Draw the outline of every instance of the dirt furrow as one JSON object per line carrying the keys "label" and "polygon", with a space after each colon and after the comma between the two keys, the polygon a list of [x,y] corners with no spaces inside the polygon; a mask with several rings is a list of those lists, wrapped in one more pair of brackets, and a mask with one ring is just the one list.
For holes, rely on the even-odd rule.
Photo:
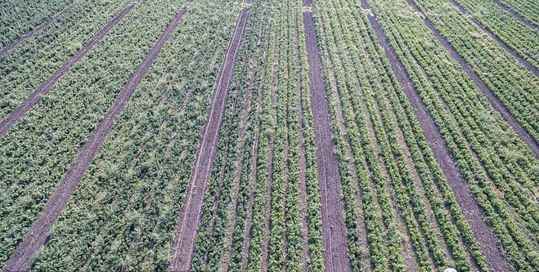
{"label": "dirt furrow", "polygon": [[539,32],[539,24],[529,19],[521,14],[511,6],[504,2],[499,0],[494,0],[494,2],[507,12],[517,19],[523,24],[530,28],[536,30],[534,31]]}
{"label": "dirt furrow", "polygon": [[220,73],[208,119],[198,151],[196,161],[194,165],[185,202],[176,228],[169,265],[169,271],[189,271],[191,267],[191,262],[195,237],[197,232],[198,224],[203,200],[206,189],[211,167],[215,154],[216,145],[218,137],[218,133],[222,120],[228,88],[231,79],[237,52],[241,41],[248,17],[250,13],[249,9],[243,9],[237,19],[233,36],[226,53],[225,60]]}
{"label": "dirt furrow", "polygon": [[[331,67],[328,71],[328,79],[330,94],[336,98],[335,107],[336,128],[338,129],[338,133],[343,140],[343,149],[342,151],[349,162],[347,164],[347,170],[351,178],[351,180],[357,183],[359,180],[358,171],[355,164],[356,159],[355,159],[351,143],[352,140],[348,132],[347,122],[343,114],[344,112],[341,100],[342,96],[338,85],[336,76]],[[353,206],[355,220],[358,227],[354,230],[357,232],[358,239],[357,243],[359,243],[361,247],[361,260],[362,268],[366,268],[370,267],[370,256],[367,238],[367,228],[364,220],[363,207],[363,198],[361,190],[357,190],[354,194],[356,198],[350,205]],[[330,56],[330,62],[333,67],[337,66],[332,59]],[[351,119],[355,119],[357,117],[351,117]]]}
{"label": "dirt furrow", "polygon": [[[486,224],[480,209],[466,183],[462,178],[452,158],[439,130],[416,91],[412,81],[404,66],[397,56],[376,16],[371,9],[371,13],[367,15],[369,22],[375,33],[380,45],[384,50],[386,55],[390,61],[390,65],[404,92],[412,105],[423,130],[425,136],[432,149],[434,154],[450,185],[463,211],[465,211],[465,216],[480,246],[482,252],[486,257],[491,267],[494,271],[511,271],[510,267],[505,258],[503,253],[500,249],[498,239]],[[370,9],[367,0],[362,0],[362,6],[366,9]]]}
{"label": "dirt furrow", "polygon": [[325,263],[326,271],[349,271],[351,269],[347,251],[346,228],[343,215],[343,204],[341,199],[342,191],[340,182],[341,180],[335,153],[335,147],[332,141],[331,129],[329,112],[325,94],[325,85],[322,78],[321,62],[319,50],[317,46],[315,30],[314,19],[311,11],[305,10],[303,14],[304,29],[306,37],[306,46],[308,55],[311,101],[314,120],[316,152],[319,184],[321,196],[321,209],[323,228],[323,233],[325,252]]}
{"label": "dirt furrow", "polygon": [[444,47],[449,53],[452,58],[459,63],[459,64],[468,77],[472,80],[478,89],[483,93],[490,103],[493,109],[499,112],[509,125],[522,140],[524,142],[528,145],[536,158],[539,158],[539,144],[537,140],[529,134],[527,130],[523,128],[513,116],[511,112],[486,85],[479,77],[470,65],[455,49],[447,38],[442,35],[427,16],[423,13],[414,0],[407,0],[410,6],[412,6],[415,11],[421,13],[423,18],[424,23],[431,31],[436,38]]}
{"label": "dirt furrow", "polygon": [[502,40],[499,36],[478,20],[461,4],[456,0],[449,0],[450,3],[454,5],[459,12],[463,15],[469,18],[481,31],[485,33],[516,60],[520,65],[535,75],[539,77],[539,69],[535,66],[529,62],[523,57],[512,47]]}
{"label": "dirt furrow", "polygon": [[46,242],[51,227],[62,212],[68,201],[71,195],[76,189],[82,177],[104,142],[106,137],[111,130],[114,122],[119,116],[124,109],[135,90],[152,65],[166,41],[170,38],[173,32],[182,20],[185,10],[181,9],[167,26],[142,63],[137,69],[128,82],[121,90],[115,101],[102,120],[98,125],[86,143],[79,151],[76,159],[71,165],[69,169],[64,176],[63,180],[50,197],[44,209],[41,213],[39,219],[35,221],[30,230],[19,244],[13,254],[7,262],[5,269],[7,271],[23,271],[27,270],[32,258]]}
{"label": "dirt furrow", "polygon": [[98,31],[88,42],[85,46],[80,49],[51,76],[48,80],[44,82],[24,101],[12,112],[7,115],[0,123],[0,138],[6,135],[11,127],[15,125],[18,121],[22,119],[27,112],[30,111],[33,106],[39,102],[42,96],[46,95],[63,76],[82,58],[103,39],[108,32],[124,17],[135,7],[135,3],[131,3],[124,8],[105,24],[105,26]]}

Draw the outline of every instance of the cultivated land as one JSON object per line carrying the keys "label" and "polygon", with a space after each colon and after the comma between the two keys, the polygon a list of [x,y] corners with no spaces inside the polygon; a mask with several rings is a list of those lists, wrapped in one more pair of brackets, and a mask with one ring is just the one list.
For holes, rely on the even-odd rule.
{"label": "cultivated land", "polygon": [[536,271],[539,262],[539,4],[531,0],[199,0],[83,0],[21,1],[7,0],[0,5],[0,270],[5,271],[441,271],[450,267],[462,271]]}

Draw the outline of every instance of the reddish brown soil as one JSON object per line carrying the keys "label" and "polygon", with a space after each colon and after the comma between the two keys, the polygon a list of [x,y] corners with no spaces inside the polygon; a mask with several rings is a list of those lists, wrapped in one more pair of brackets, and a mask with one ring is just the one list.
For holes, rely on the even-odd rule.
{"label": "reddish brown soil", "polygon": [[232,76],[233,68],[236,56],[250,11],[244,8],[237,19],[234,35],[229,45],[218,81],[216,88],[212,105],[207,124],[204,129],[204,131],[199,148],[196,161],[194,165],[184,206],[179,217],[171,252],[169,267],[170,271],[190,271],[195,236],[196,236],[202,203],[206,189],[211,167],[215,154],[216,145],[218,138],[218,133],[222,120],[228,88]]}
{"label": "reddish brown soil", "polygon": [[[360,190],[355,190],[354,194],[356,198],[351,200],[350,205],[354,212],[354,218],[357,224],[355,230],[358,240],[356,242],[360,247],[361,252],[359,261],[362,268],[366,268],[370,267],[370,256],[367,238],[367,231],[363,213],[363,197]],[[353,153],[351,146],[353,140],[350,136],[347,129],[348,124],[343,116],[342,103],[341,99],[337,99],[335,105],[335,123],[338,130],[339,137],[343,138],[343,143],[342,150],[343,154],[348,161],[346,170],[352,181],[357,183],[359,180],[358,174]],[[329,56],[332,67],[327,68],[328,74],[327,73],[329,88],[332,91],[328,94],[338,98],[342,97],[334,71],[335,64],[331,55]],[[355,116],[350,118],[350,120],[355,120]],[[353,187],[356,189],[357,185]],[[369,167],[365,165],[364,167]]]}
{"label": "reddish brown soil", "polygon": [[425,25],[429,28],[438,41],[444,46],[454,60],[458,62],[468,77],[473,81],[476,86],[486,97],[494,109],[499,112],[509,125],[515,132],[529,147],[537,159],[539,157],[539,144],[536,139],[527,132],[518,122],[513,116],[511,112],[486,85],[479,77],[473,69],[455,49],[446,37],[444,37],[436,28],[427,16],[419,8],[414,0],[407,0],[410,5],[418,12],[422,14]]}
{"label": "reddish brown soil", "polygon": [[98,125],[86,143],[79,151],[76,159],[72,164],[66,173],[61,184],[56,189],[50,197],[38,220],[35,221],[30,230],[25,236],[22,242],[17,246],[16,250],[7,262],[5,269],[7,271],[26,271],[30,263],[31,259],[46,242],[52,225],[61,214],[71,195],[76,189],[80,182],[80,180],[101,147],[107,135],[111,130],[114,122],[119,116],[126,106],[129,99],[157,57],[162,47],[171,36],[173,31],[181,21],[185,11],[183,9],[178,11],[173,19],[161,35],[159,39],[150,50],[143,62],[137,69],[128,82],[122,89],[104,118]]}
{"label": "reddish brown soil", "polygon": [[12,112],[0,122],[0,138],[6,135],[11,127],[15,125],[18,121],[22,119],[27,112],[30,111],[33,106],[39,102],[42,96],[46,95],[61,78],[82,58],[93,48],[95,47],[98,42],[102,40],[109,31],[126,15],[132,10],[135,4],[129,4],[118,13],[101,28],[88,42],[85,46],[80,49],[51,76],[48,80],[44,82],[24,101]]}
{"label": "reddish brown soil", "polygon": [[[497,238],[484,221],[482,213],[466,183],[462,178],[453,160],[438,128],[419,97],[411,80],[402,62],[399,60],[395,51],[390,44],[384,30],[377,20],[376,15],[368,15],[368,19],[375,32],[380,44],[383,48],[390,62],[391,67],[410,102],[414,107],[418,119],[422,127],[424,134],[432,149],[434,154],[452,189],[478,242],[483,253],[491,267],[495,271],[511,271],[510,267],[505,258]],[[369,8],[367,0],[363,0],[364,7]]]}
{"label": "reddish brown soil", "polygon": [[523,57],[513,48],[504,41],[496,34],[478,20],[461,4],[455,0],[449,0],[457,9],[462,15],[467,15],[472,21],[480,30],[488,35],[501,47],[515,59],[521,66],[525,68],[529,71],[539,77],[539,69],[529,62]]}
{"label": "reddish brown soil", "polygon": [[493,1],[497,4],[507,12],[509,13],[518,20],[522,23],[528,27],[533,29],[538,32],[539,32],[539,25],[535,22],[522,15],[511,6],[499,0],[495,0]]}
{"label": "reddish brown soil", "polygon": [[320,53],[317,46],[315,30],[314,19],[311,12],[305,11],[303,14],[303,19],[308,57],[310,74],[311,105],[314,119],[315,138],[318,175],[321,197],[321,210],[323,229],[323,235],[325,250],[325,261],[326,271],[350,271],[350,264],[347,252],[346,228],[344,223],[341,184],[341,180],[335,153],[335,147],[332,141],[331,128],[327,102],[325,95],[325,86],[322,77]]}

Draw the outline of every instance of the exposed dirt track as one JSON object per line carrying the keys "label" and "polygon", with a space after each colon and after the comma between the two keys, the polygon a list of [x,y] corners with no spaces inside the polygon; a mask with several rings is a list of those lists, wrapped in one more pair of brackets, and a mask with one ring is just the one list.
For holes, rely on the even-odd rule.
{"label": "exposed dirt track", "polygon": [[472,21],[480,30],[488,35],[501,47],[515,59],[521,66],[525,68],[532,73],[537,76],[539,76],[539,69],[529,62],[524,58],[513,48],[504,41],[496,34],[478,20],[461,4],[455,0],[449,0],[449,2],[453,4],[461,14],[468,16]]}
{"label": "exposed dirt track", "polygon": [[[447,148],[439,130],[417,93],[409,76],[404,66],[399,60],[395,51],[390,44],[384,31],[371,9],[371,14],[367,15],[371,26],[374,30],[378,40],[390,62],[391,67],[403,90],[414,108],[426,138],[451,187],[480,246],[481,252],[485,255],[488,262],[494,271],[511,271],[510,267],[505,258],[500,248],[497,238],[489,228],[483,219],[481,211],[466,183],[462,178]],[[369,9],[367,0],[362,0],[364,7]]]}
{"label": "exposed dirt track", "polygon": [[250,9],[243,9],[237,20],[233,37],[229,45],[215,91],[213,100],[207,124],[205,127],[193,169],[185,202],[179,217],[175,233],[175,238],[172,245],[172,250],[169,262],[169,271],[189,271],[191,267],[191,262],[195,237],[197,232],[198,224],[204,196],[212,164],[215,154],[216,145],[218,138],[218,133],[222,120],[228,88],[232,76],[235,59],[248,18],[250,14]]}
{"label": "exposed dirt track", "polygon": [[111,130],[114,122],[119,116],[126,106],[128,101],[143,78],[152,65],[166,41],[170,38],[174,30],[182,20],[185,10],[181,9],[176,14],[149,52],[143,62],[137,69],[128,82],[121,90],[115,101],[102,120],[98,125],[86,143],[79,151],[76,159],[72,164],[66,173],[62,181],[50,197],[44,209],[41,213],[39,219],[34,222],[30,230],[26,235],[6,264],[5,271],[26,271],[30,264],[31,259],[46,242],[49,235],[50,228],[62,212],[68,201],[71,195],[76,189],[79,184],[82,177],[104,142],[107,135]]}
{"label": "exposed dirt track", "polygon": [[539,159],[539,144],[535,138],[529,134],[527,130],[523,128],[513,116],[511,112],[486,85],[479,77],[473,69],[459,53],[455,49],[449,41],[449,40],[442,35],[427,16],[423,13],[414,0],[407,0],[410,6],[414,7],[414,10],[422,14],[424,23],[431,31],[436,38],[450,54],[453,59],[458,62],[468,77],[473,81],[476,86],[486,97],[493,108],[500,113],[502,117],[521,139],[529,146],[535,157]]}
{"label": "exposed dirt track", "polygon": [[350,271],[351,268],[347,252],[346,228],[344,223],[343,210],[343,204],[341,198],[341,180],[336,157],[334,145],[332,141],[330,120],[327,102],[325,95],[325,87],[322,77],[320,53],[317,46],[314,21],[311,11],[305,11],[303,14],[303,20],[306,39],[306,46],[308,55],[311,99],[311,104],[314,120],[316,152],[319,184],[321,196],[321,209],[323,228],[323,235],[325,251],[325,261],[326,271]]}
{"label": "exposed dirt track", "polygon": [[493,1],[506,11],[516,18],[522,23],[528,27],[533,29],[538,32],[539,32],[539,25],[535,22],[522,15],[511,6],[499,0],[495,0]]}
{"label": "exposed dirt track", "polygon": [[102,40],[107,33],[126,15],[134,8],[135,3],[131,3],[125,7],[110,20],[89,40],[85,46],[80,49],[51,76],[48,80],[44,82],[24,101],[12,112],[5,117],[0,123],[0,138],[6,135],[11,127],[15,125],[19,120],[23,118],[26,113],[31,110],[32,107],[40,101],[41,97],[47,94],[53,87],[74,65]]}

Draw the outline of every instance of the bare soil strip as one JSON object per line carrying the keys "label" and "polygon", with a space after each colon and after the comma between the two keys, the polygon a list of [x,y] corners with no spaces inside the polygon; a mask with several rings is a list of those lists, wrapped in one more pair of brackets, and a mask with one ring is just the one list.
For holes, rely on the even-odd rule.
{"label": "bare soil strip", "polygon": [[[510,267],[505,258],[503,253],[500,249],[497,238],[484,221],[481,211],[466,183],[462,178],[445,144],[441,134],[434,121],[427,111],[416,91],[412,81],[404,66],[397,56],[376,16],[372,11],[367,16],[371,25],[376,34],[378,40],[390,62],[391,67],[403,90],[413,106],[426,138],[430,145],[438,162],[444,173],[466,217],[479,244],[482,252],[486,257],[491,267],[494,271],[511,271]],[[369,9],[367,0],[362,0],[363,7]]]}
{"label": "bare soil strip", "polygon": [[108,32],[125,16],[134,8],[135,3],[131,3],[124,8],[105,24],[105,26],[98,31],[88,42],[85,46],[80,49],[51,76],[48,80],[44,82],[24,101],[12,112],[0,122],[0,138],[6,135],[11,127],[15,125],[18,121],[22,119],[27,112],[30,111],[33,106],[39,102],[42,96],[46,95],[61,78],[82,58],[103,39]]}
{"label": "bare soil strip", "polygon": [[204,129],[204,133],[201,141],[189,184],[189,190],[186,197],[186,201],[177,225],[170,258],[169,271],[189,271],[191,267],[191,262],[195,237],[197,232],[198,224],[203,200],[206,189],[211,167],[215,154],[216,145],[218,138],[218,133],[222,120],[228,88],[231,79],[236,56],[250,12],[249,9],[243,9],[237,19],[233,37],[229,45],[216,87],[213,101],[207,124]]}
{"label": "bare soil strip", "polygon": [[121,90],[115,101],[102,120],[98,125],[86,143],[79,151],[76,158],[65,175],[62,182],[50,197],[38,220],[35,221],[31,228],[8,261],[5,268],[6,271],[26,271],[32,258],[45,243],[49,235],[50,228],[62,212],[68,201],[71,195],[76,189],[79,184],[82,177],[104,142],[106,137],[111,130],[114,122],[119,116],[124,109],[135,90],[152,65],[166,41],[170,38],[173,32],[181,21],[185,13],[185,9],[180,9],[161,35],[158,40],[150,50],[143,62],[137,69],[128,82]]}
{"label": "bare soil strip", "polygon": [[517,19],[523,24],[530,28],[535,30],[535,31],[539,32],[539,25],[535,22],[529,19],[521,14],[511,6],[499,0],[494,0],[494,2],[500,6],[503,9]]}
{"label": "bare soil strip", "polygon": [[325,261],[326,271],[350,271],[351,267],[347,252],[346,228],[343,215],[343,204],[341,199],[342,191],[340,182],[341,180],[335,153],[335,147],[332,141],[330,118],[325,93],[325,86],[322,77],[320,53],[317,46],[315,30],[314,19],[311,11],[303,11],[303,17],[306,39],[306,46],[308,55],[311,96],[311,104],[314,120],[316,151],[318,174],[321,197],[321,209],[323,228],[323,234],[325,250]]}
{"label": "bare soil strip", "polygon": [[453,4],[461,14],[466,16],[471,19],[474,24],[482,31],[488,35],[501,47],[507,52],[523,67],[535,75],[539,77],[539,70],[537,67],[530,63],[524,58],[513,48],[504,41],[496,34],[478,20],[461,4],[456,0],[449,0],[449,2]]}
{"label": "bare soil strip", "polygon": [[[347,169],[348,173],[351,177],[351,180],[357,184],[359,180],[358,173],[355,163],[356,160],[353,153],[351,144],[353,140],[348,133],[348,124],[343,115],[342,97],[341,92],[338,86],[336,75],[331,71],[336,65],[333,61],[332,63],[333,67],[328,71],[328,78],[329,88],[331,91],[330,95],[336,97],[335,110],[336,125],[340,137],[344,139],[343,150],[344,155],[349,161],[347,164]],[[361,190],[356,190],[355,197],[357,198],[349,205],[353,207],[357,227],[355,229],[358,239],[357,243],[360,245],[361,251],[361,261],[362,268],[370,268],[370,256],[367,238],[367,230],[364,218],[363,210],[363,198]],[[349,119],[355,120],[356,116]]]}
{"label": "bare soil strip", "polygon": [[513,116],[510,111],[486,85],[479,77],[473,69],[454,48],[447,38],[444,37],[436,28],[430,20],[419,8],[414,0],[407,0],[408,3],[418,12],[422,13],[424,23],[431,31],[437,39],[447,50],[452,58],[459,63],[465,73],[474,83],[479,90],[484,94],[494,109],[497,110],[515,132],[530,148],[536,158],[539,158],[539,144],[535,138],[528,133],[528,131],[523,128]]}

